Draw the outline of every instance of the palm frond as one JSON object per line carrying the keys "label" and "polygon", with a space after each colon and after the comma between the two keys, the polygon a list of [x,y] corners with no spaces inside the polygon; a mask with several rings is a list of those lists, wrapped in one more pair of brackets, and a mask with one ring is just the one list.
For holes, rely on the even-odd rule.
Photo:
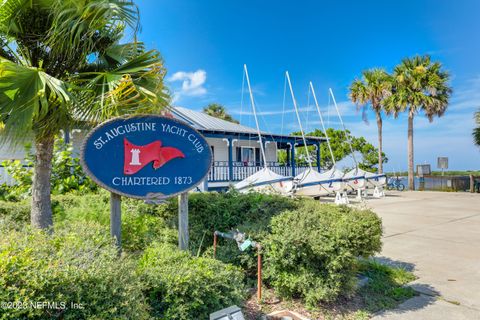
{"label": "palm frond", "polygon": [[0,58],[0,118],[4,125],[3,132],[5,133],[4,138],[13,138],[14,141],[34,129],[40,135],[48,131],[54,131],[59,129],[63,120],[68,117],[68,107],[72,102],[73,98],[66,83],[47,74],[43,71],[37,68],[22,66],[8,60]]}
{"label": "palm frond", "polygon": [[127,61],[114,70],[106,70],[95,72],[84,73],[77,75],[74,81],[80,87],[84,88],[82,95],[82,102],[77,106],[76,111],[81,118],[90,121],[99,121],[118,115],[140,113],[157,113],[171,102],[168,91],[164,85],[164,79],[166,72],[163,66],[163,62],[157,51],[152,50],[144,53]]}
{"label": "palm frond", "polygon": [[17,33],[22,32],[22,27],[17,18],[19,14],[21,14],[23,10],[31,5],[31,1],[27,0],[5,0],[0,3],[0,32],[5,35],[9,35],[13,33]]}
{"label": "palm frond", "polygon": [[479,147],[480,147],[480,111],[477,111],[474,115],[474,119],[477,126],[477,127],[473,129],[472,136],[473,136],[474,144]]}
{"label": "palm frond", "polygon": [[115,61],[120,64],[132,59],[135,57],[140,55],[145,52],[145,45],[141,42],[132,42],[134,43],[116,44],[112,45],[107,48],[102,56],[105,59],[109,58]]}
{"label": "palm frond", "polygon": [[128,26],[137,31],[139,18],[137,8],[132,1],[124,0],[92,0],[88,1],[68,0],[57,0],[55,4],[52,8],[53,21],[52,26],[47,36],[46,43],[51,47],[53,51],[65,53],[74,52],[80,50],[87,54],[95,51],[102,37],[110,38],[113,41],[118,41],[125,27]]}
{"label": "palm frond", "polygon": [[478,145],[476,146],[480,147],[480,127],[478,127],[473,130],[473,137],[475,145]]}
{"label": "palm frond", "polygon": [[430,56],[417,56],[402,60],[401,64],[395,67],[393,75],[394,81],[394,92],[390,98],[386,99],[386,104],[391,111],[394,108],[398,108],[398,112],[393,112],[397,114],[409,107],[413,113],[417,113],[422,109],[431,122],[435,116],[442,116],[445,112],[448,106],[448,102],[452,91],[448,84],[449,76],[447,72],[442,69],[442,65],[437,62],[432,62]]}
{"label": "palm frond", "polygon": [[368,124],[367,112],[369,106],[379,115],[384,108],[383,101],[389,96],[391,95],[392,83],[391,77],[383,69],[375,68],[373,69],[362,71],[362,79],[357,79],[350,85],[350,99],[357,105],[357,109],[362,109],[362,120]]}

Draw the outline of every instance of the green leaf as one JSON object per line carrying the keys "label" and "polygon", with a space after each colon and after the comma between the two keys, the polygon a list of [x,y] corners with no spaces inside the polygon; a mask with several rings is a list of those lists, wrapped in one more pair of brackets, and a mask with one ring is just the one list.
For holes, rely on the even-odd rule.
{"label": "green leaf", "polygon": [[[68,89],[67,84],[60,80],[49,75],[38,68],[28,67],[22,66],[8,60],[0,58],[0,112],[4,125],[3,129],[8,135],[21,136],[33,129],[37,129],[43,131],[57,128],[62,115],[66,114],[66,110],[71,102],[73,98]],[[52,112],[56,112],[55,122],[51,121],[49,116]]]}

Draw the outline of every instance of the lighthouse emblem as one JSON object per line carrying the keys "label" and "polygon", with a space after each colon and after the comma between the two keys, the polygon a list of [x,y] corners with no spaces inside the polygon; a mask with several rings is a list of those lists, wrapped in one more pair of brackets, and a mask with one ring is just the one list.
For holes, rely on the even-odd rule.
{"label": "lighthouse emblem", "polygon": [[142,164],[140,162],[140,158],[139,156],[141,151],[138,149],[131,149],[130,151],[132,156],[129,164],[134,166],[138,166]]}

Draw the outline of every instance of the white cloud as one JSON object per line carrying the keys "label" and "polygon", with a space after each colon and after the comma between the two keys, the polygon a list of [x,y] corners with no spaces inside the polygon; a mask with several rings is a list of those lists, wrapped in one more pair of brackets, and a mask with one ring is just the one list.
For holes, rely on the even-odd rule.
{"label": "white cloud", "polygon": [[[337,104],[342,117],[357,115],[362,111],[357,111],[355,107],[350,101],[344,101]],[[257,111],[257,115],[262,116],[275,116],[285,114],[295,114],[295,109],[289,106],[285,107],[284,111],[282,107],[275,107],[274,105],[275,110],[261,111]],[[325,117],[337,117],[337,114],[333,104],[329,106],[320,106],[321,113],[325,121]],[[242,108],[231,109],[230,113],[236,115],[242,115],[253,116],[250,105],[247,105]],[[301,116],[304,117],[306,112],[314,112],[310,117],[318,117],[316,106],[312,105],[304,107],[299,107],[298,110]]]}
{"label": "white cloud", "polygon": [[205,70],[200,69],[194,72],[190,72],[180,71],[173,74],[168,80],[170,82],[174,82],[183,81],[180,89],[174,90],[174,101],[178,101],[182,96],[202,96],[206,94],[207,90],[204,86],[207,78],[207,74]]}
{"label": "white cloud", "polygon": [[[294,113],[296,109],[284,109],[286,110],[266,111],[257,111],[257,115],[262,116],[273,116],[277,115]],[[249,111],[234,109],[230,112],[235,115],[244,115],[253,116],[253,111]],[[299,108],[299,112],[313,111],[314,109],[311,107],[306,107],[302,108]]]}

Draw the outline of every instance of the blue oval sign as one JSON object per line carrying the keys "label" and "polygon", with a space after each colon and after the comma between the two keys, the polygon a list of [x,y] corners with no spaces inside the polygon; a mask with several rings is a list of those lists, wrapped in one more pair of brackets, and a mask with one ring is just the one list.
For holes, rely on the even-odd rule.
{"label": "blue oval sign", "polygon": [[87,136],[82,149],[81,160],[82,165],[87,174],[99,185],[112,192],[124,196],[143,199],[160,199],[170,197],[188,191],[200,183],[207,175],[212,163],[212,156],[210,148],[204,137],[192,127],[175,119],[152,115],[140,115],[113,119],[103,123],[92,130]]}

